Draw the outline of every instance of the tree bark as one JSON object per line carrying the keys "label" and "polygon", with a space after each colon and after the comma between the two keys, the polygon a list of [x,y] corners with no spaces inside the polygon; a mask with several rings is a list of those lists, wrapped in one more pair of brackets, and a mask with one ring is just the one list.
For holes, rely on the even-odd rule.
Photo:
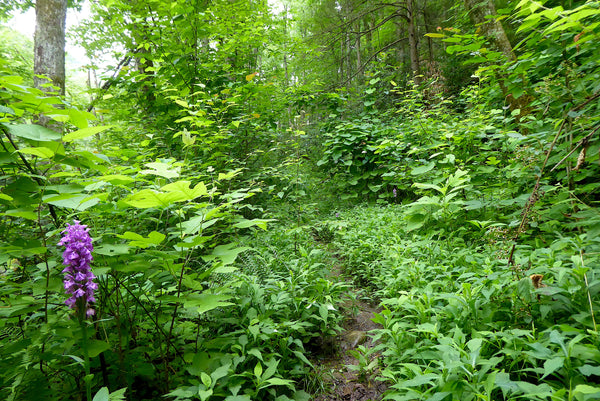
{"label": "tree bark", "polygon": [[500,21],[492,17],[497,15],[496,9],[493,0],[464,0],[465,6],[473,22],[480,25],[486,36],[492,40],[497,48],[499,50],[510,60],[515,60],[515,56],[510,42]]}
{"label": "tree bark", "polygon": [[[65,94],[65,30],[66,20],[67,0],[36,0],[36,23],[34,41],[34,86],[46,93],[56,92],[46,84],[51,83],[59,89],[58,92],[61,96]],[[46,77],[39,77],[39,74]]]}
{"label": "tree bark", "polygon": [[413,74],[414,82],[417,84],[419,84],[421,80],[420,75],[421,74],[420,67],[420,63],[418,45],[418,40],[416,22],[417,14],[414,5],[414,0],[406,0],[407,16],[407,24],[411,65],[411,69]]}

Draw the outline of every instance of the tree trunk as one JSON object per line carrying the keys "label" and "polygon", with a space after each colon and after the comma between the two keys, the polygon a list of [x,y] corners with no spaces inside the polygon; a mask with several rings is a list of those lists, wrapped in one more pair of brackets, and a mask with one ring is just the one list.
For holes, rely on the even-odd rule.
{"label": "tree trunk", "polygon": [[[40,89],[44,92],[55,92],[52,88],[44,84],[51,83],[59,89],[59,94],[64,96],[65,90],[65,26],[66,20],[67,0],[36,0],[36,23],[34,41],[34,83],[35,87]],[[37,75],[42,75],[48,78],[40,77]]]}
{"label": "tree trunk", "polygon": [[414,5],[414,0],[406,0],[407,14],[407,24],[410,52],[411,68],[413,75],[414,80],[416,84],[419,84],[421,80],[420,75],[420,63],[418,45],[418,40],[416,23],[417,15]]}
{"label": "tree trunk", "polygon": [[496,47],[510,60],[515,60],[515,56],[511,45],[500,21],[489,17],[497,15],[493,0],[464,0],[466,9],[469,13],[470,17],[475,24],[480,24],[486,36],[493,40]]}
{"label": "tree trunk", "polygon": [[357,32],[355,40],[356,58],[357,71],[360,72],[362,67],[361,60],[361,22],[359,19],[357,22]]}

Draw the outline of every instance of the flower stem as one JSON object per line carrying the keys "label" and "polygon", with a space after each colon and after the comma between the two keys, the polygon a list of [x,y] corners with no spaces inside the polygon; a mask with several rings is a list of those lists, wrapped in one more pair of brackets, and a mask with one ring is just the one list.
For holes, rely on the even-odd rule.
{"label": "flower stem", "polygon": [[92,401],[91,389],[91,385],[92,377],[90,371],[90,362],[88,346],[88,340],[89,338],[87,328],[86,315],[85,304],[84,307],[79,309],[79,319],[82,329],[82,345],[84,357],[84,363],[85,375],[84,380],[86,387],[86,401]]}

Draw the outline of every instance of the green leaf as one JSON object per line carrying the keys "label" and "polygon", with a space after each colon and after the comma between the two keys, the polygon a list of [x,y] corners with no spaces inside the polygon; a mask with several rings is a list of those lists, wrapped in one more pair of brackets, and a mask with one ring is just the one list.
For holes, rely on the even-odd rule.
{"label": "green leaf", "polygon": [[114,174],[110,175],[106,175],[98,177],[97,178],[102,181],[108,182],[114,185],[125,185],[135,181],[132,177],[127,176],[119,174]]}
{"label": "green leaf", "polygon": [[165,178],[174,178],[179,177],[181,168],[180,166],[174,167],[170,164],[158,162],[152,162],[150,163],[146,163],[145,166],[150,168],[148,170],[144,170],[140,171],[141,174],[152,175],[156,175],[161,176]]}
{"label": "green leaf", "polygon": [[600,366],[594,366],[586,364],[577,368],[584,376],[592,376],[590,375],[600,376]]}
{"label": "green leaf", "polygon": [[257,219],[249,220],[243,219],[243,220],[236,223],[232,225],[233,227],[240,228],[248,228],[253,226],[257,226],[263,230],[267,230],[267,222],[274,221],[276,220],[272,219]]}
{"label": "green leaf", "polygon": [[147,238],[142,236],[139,234],[131,232],[126,232],[121,235],[117,235],[117,237],[130,240],[129,245],[141,248],[146,248],[152,246],[154,247],[161,243],[166,237],[164,234],[154,231],[152,231]]}
{"label": "green leaf", "polygon": [[109,398],[109,391],[107,387],[102,387],[94,396],[92,400],[93,401],[110,401]]}
{"label": "green leaf", "polygon": [[1,124],[4,125],[11,135],[27,139],[38,141],[55,141],[61,139],[61,134],[48,128],[39,125],[33,124]]}
{"label": "green leaf", "polygon": [[107,256],[120,255],[128,254],[130,247],[124,244],[104,244],[94,248],[94,253]]}
{"label": "green leaf", "polygon": [[43,197],[44,203],[51,204],[55,206],[60,207],[68,208],[80,211],[84,211],[89,208],[96,205],[100,202],[99,198],[95,196],[90,196],[86,194],[70,194],[56,195],[52,194]]}
{"label": "green leaf", "polygon": [[193,200],[198,197],[203,196],[208,194],[207,188],[203,182],[198,183],[192,190],[190,181],[178,181],[166,185],[161,188],[162,191],[168,192],[179,195],[179,201]]}
{"label": "green leaf", "polygon": [[294,381],[291,380],[274,377],[269,379],[260,386],[261,388],[265,388],[271,386],[287,386],[291,388],[293,387],[293,385]]}
{"label": "green leaf", "polygon": [[252,401],[252,399],[250,396],[246,395],[237,395],[233,396],[233,395],[225,398],[225,401]]}
{"label": "green leaf", "polygon": [[262,375],[263,370],[262,366],[260,362],[257,362],[257,363],[254,369],[254,373],[255,377],[260,378]]}
{"label": "green leaf", "polygon": [[110,349],[110,344],[104,341],[98,340],[89,340],[88,338],[87,343],[88,354],[90,358],[94,358],[96,357],[101,353],[109,349]]}
{"label": "green leaf", "polygon": [[15,115],[15,114],[14,110],[9,107],[8,107],[1,105],[0,106],[0,113],[6,114]]}
{"label": "green leaf", "polygon": [[12,209],[0,214],[3,215],[14,217],[19,217],[34,221],[37,221],[37,213],[29,209]]}
{"label": "green leaf", "polygon": [[577,400],[585,400],[590,399],[587,395],[594,395],[592,399],[596,399],[600,398],[600,387],[596,387],[584,384],[580,384],[575,387],[573,392]]}
{"label": "green leaf", "polygon": [[201,372],[200,376],[201,378],[202,383],[208,388],[210,388],[212,383],[212,380],[210,376],[204,372]]}
{"label": "green leaf", "polygon": [[130,196],[124,200],[125,203],[136,208],[165,208],[181,200],[181,196],[176,193],[162,193],[149,189],[145,189]]}
{"label": "green leaf", "polygon": [[242,170],[243,169],[235,169],[237,170],[233,170],[226,173],[219,173],[218,178],[217,180],[220,181],[226,180],[230,180],[239,174]]}
{"label": "green leaf", "polygon": [[127,390],[127,388],[124,388],[117,390],[110,393],[109,398],[110,401],[124,401],[125,399],[125,394]]}
{"label": "green leaf", "polygon": [[43,158],[48,159],[52,158],[54,156],[55,152],[50,149],[46,147],[28,147],[19,150],[20,153],[33,155],[36,156]]}
{"label": "green leaf", "polygon": [[432,161],[427,164],[423,166],[417,167],[411,170],[411,175],[420,175],[430,171],[435,167],[435,162]]}
{"label": "green leaf", "polygon": [[232,264],[240,253],[247,250],[252,249],[249,247],[236,247],[236,244],[230,243],[231,244],[220,245],[214,248],[213,252],[209,255],[201,256],[206,261],[211,261],[217,259],[221,260],[224,265]]}
{"label": "green leaf", "polygon": [[0,193],[0,199],[7,200],[7,201],[11,201],[14,199],[10,196],[2,193]]}
{"label": "green leaf", "polygon": [[549,359],[544,362],[544,374],[542,378],[543,379],[557,370],[563,367],[564,363],[564,358],[562,357],[554,357],[556,358]]}
{"label": "green leaf", "polygon": [[233,303],[227,301],[232,298],[232,295],[224,294],[215,294],[203,293],[201,294],[189,294],[185,297],[184,304],[184,308],[195,308],[198,314],[202,314],[217,308],[226,306],[233,305]]}
{"label": "green leaf", "polygon": [[85,138],[106,130],[113,126],[101,126],[89,127],[83,128],[73,132],[67,134],[62,137],[63,142],[71,142],[71,141]]}
{"label": "green leaf", "polygon": [[207,389],[209,390],[198,390],[198,396],[199,396],[201,401],[205,401],[206,400],[211,396],[213,395],[213,390],[211,389]]}

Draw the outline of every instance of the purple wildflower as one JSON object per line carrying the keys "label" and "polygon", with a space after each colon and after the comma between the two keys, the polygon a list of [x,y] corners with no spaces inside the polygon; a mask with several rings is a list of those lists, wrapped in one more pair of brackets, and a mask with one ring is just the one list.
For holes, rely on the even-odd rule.
{"label": "purple wildflower", "polygon": [[74,225],[67,224],[67,229],[63,231],[64,237],[59,241],[58,245],[64,245],[66,248],[63,254],[63,264],[67,266],[62,272],[65,273],[64,282],[64,286],[66,293],[72,296],[64,302],[71,308],[78,310],[85,310],[86,316],[92,316],[95,312],[89,305],[90,302],[95,302],[94,292],[98,287],[97,283],[93,282],[96,277],[91,271],[90,263],[94,260],[91,253],[93,250],[92,240],[88,232],[89,230],[86,225],[80,225],[78,220],[74,220]]}
{"label": "purple wildflower", "polygon": [[397,196],[397,190],[395,186],[393,189],[393,197],[396,198]]}

